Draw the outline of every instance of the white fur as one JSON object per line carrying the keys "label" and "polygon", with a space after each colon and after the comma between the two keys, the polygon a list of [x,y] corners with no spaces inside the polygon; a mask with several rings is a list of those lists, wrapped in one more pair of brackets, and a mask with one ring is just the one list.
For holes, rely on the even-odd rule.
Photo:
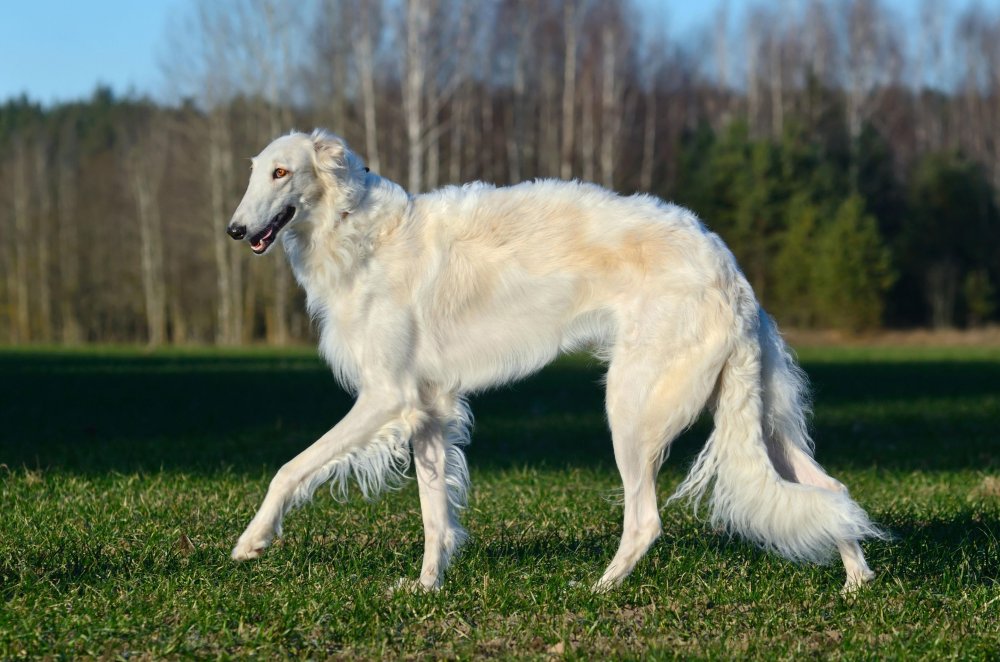
{"label": "white fur", "polygon": [[[471,422],[464,394],[533,373],[564,351],[588,346],[608,362],[607,411],[617,463],[623,478],[624,531],[619,549],[595,589],[618,585],[661,532],[654,479],[673,439],[709,404],[717,426],[676,495],[698,502],[707,491],[712,522],[791,559],[821,561],[839,549],[852,588],[872,577],[857,541],[880,534],[841,484],[828,476],[814,460],[806,425],[805,379],[724,244],[688,211],[649,196],[622,197],[595,185],[547,180],[502,188],[476,183],[412,197],[397,185],[365,170],[363,163],[337,136],[318,130],[311,135],[295,133],[277,139],[257,156],[247,192],[231,223],[252,238],[292,205],[295,216],[278,234],[320,329],[320,350],[346,388],[357,394],[357,403],[341,422],[277,473],[258,512],[232,551],[235,559],[256,558],[280,530],[283,515],[329,480],[343,497],[351,473],[367,497],[395,484],[408,469],[412,446],[425,529],[425,557],[418,585],[435,589],[464,536],[456,515],[465,503],[469,475],[462,450]],[[275,178],[276,167],[290,174]]]}

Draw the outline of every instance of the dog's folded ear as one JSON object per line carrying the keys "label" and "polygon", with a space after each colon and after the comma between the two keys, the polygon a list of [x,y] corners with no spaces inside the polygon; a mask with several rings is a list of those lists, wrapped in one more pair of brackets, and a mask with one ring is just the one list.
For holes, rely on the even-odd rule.
{"label": "dog's folded ear", "polygon": [[311,135],[314,151],[314,159],[317,170],[323,173],[332,174],[345,167],[344,156],[347,150],[345,142],[337,136],[323,129],[315,129]]}
{"label": "dog's folded ear", "polygon": [[362,159],[352,152],[342,138],[326,130],[317,128],[312,133],[310,137],[312,143],[314,166],[318,177],[341,210],[353,210],[363,196],[365,188],[365,165]]}

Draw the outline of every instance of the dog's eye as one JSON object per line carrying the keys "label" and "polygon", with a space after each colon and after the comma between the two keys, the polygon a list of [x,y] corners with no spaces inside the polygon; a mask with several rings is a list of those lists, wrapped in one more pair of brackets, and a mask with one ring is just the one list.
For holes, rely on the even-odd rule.
{"label": "dog's eye", "polygon": [[278,167],[273,172],[273,178],[278,179],[282,178],[288,175],[288,171],[286,169]]}

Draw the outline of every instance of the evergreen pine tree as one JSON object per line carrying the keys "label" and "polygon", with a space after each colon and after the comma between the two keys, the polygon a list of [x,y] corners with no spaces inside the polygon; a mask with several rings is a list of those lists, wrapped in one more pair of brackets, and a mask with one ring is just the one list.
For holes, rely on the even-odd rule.
{"label": "evergreen pine tree", "polygon": [[793,196],[786,207],[785,216],[786,229],[780,237],[780,245],[773,264],[774,284],[768,304],[772,313],[784,324],[801,328],[813,326],[817,318],[817,300],[815,290],[814,264],[816,260],[820,210],[811,200],[808,194],[800,193]]}
{"label": "evergreen pine tree", "polygon": [[874,328],[881,323],[885,294],[895,278],[891,263],[891,255],[879,233],[875,218],[865,212],[863,199],[853,194],[841,204],[832,222],[824,229],[819,238],[815,266],[815,292],[819,306],[820,320],[824,325],[856,331]]}

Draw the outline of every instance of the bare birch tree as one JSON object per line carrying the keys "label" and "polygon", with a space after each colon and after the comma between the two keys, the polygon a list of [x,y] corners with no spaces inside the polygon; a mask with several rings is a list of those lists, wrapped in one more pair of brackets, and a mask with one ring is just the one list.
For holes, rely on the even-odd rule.
{"label": "bare birch tree", "polygon": [[581,83],[581,116],[580,139],[580,155],[583,181],[596,182],[596,173],[595,160],[597,152],[597,96],[596,92],[598,85],[596,79],[598,75],[597,64],[597,56],[592,48],[583,60]]}
{"label": "bare birch tree", "polygon": [[564,34],[562,112],[562,137],[560,175],[563,179],[569,179],[572,175],[575,132],[576,102],[577,40],[581,25],[580,13],[578,9],[578,0],[563,0],[563,24]]}
{"label": "bare birch tree", "polygon": [[601,181],[605,187],[615,188],[615,165],[617,157],[618,140],[623,116],[625,112],[620,68],[624,57],[622,27],[617,15],[613,14],[604,21],[600,31],[601,49],[601,139],[600,151]]}
{"label": "bare birch tree", "polygon": [[872,98],[875,93],[879,75],[880,62],[879,53],[879,32],[883,29],[882,16],[876,0],[850,0],[847,6],[846,13],[848,42],[846,59],[847,89],[847,106],[848,128],[852,141],[860,135],[863,125],[869,118],[873,107]]}
{"label": "bare birch tree", "polygon": [[[718,124],[728,124],[732,110],[731,105],[731,89],[733,84],[732,41],[730,34],[730,5],[729,0],[724,0],[718,5],[713,21],[713,30],[712,34],[713,52],[717,82],[720,94],[720,106],[717,113],[713,113],[718,119]],[[652,51],[656,50],[655,45]]]}
{"label": "bare birch tree", "polygon": [[30,295],[29,281],[30,277],[30,221],[29,217],[30,201],[28,149],[23,138],[16,141],[13,152],[14,156],[12,186],[13,184],[13,224],[14,228],[13,247],[13,289],[15,342],[28,342],[32,340],[29,299]]}
{"label": "bare birch tree", "polygon": [[[522,180],[530,158],[531,142],[528,138],[527,128],[529,112],[527,108],[529,101],[527,97],[529,77],[528,69],[532,46],[532,38],[537,22],[537,12],[524,0],[508,0],[500,5],[498,24],[504,26],[503,38],[508,56],[503,61],[509,61],[511,86],[510,97],[504,105],[504,129],[506,141],[506,153],[508,169],[507,178],[509,182],[517,182]],[[460,133],[459,128],[452,126],[453,133]],[[452,180],[456,181],[459,175],[453,172]],[[462,121],[456,115],[455,123]]]}
{"label": "bare birch tree", "polygon": [[782,135],[784,126],[785,94],[784,47],[786,43],[785,35],[780,34],[781,24],[780,18],[776,17],[777,23],[771,23],[771,32],[768,36],[767,43],[767,49],[769,77],[771,121],[770,126],[770,134],[774,139]]}
{"label": "bare birch tree", "polygon": [[147,341],[150,346],[159,346],[166,340],[167,318],[163,238],[159,195],[164,173],[167,144],[166,133],[154,114],[129,140],[125,148],[124,160],[127,165],[128,184],[135,204],[135,218],[139,226],[140,242],[140,271],[146,319]]}
{"label": "bare birch tree", "polygon": [[745,33],[746,63],[746,121],[752,135],[756,135],[759,129],[759,122],[762,109],[762,89],[765,77],[761,60],[762,40],[762,34],[767,22],[766,16],[760,8],[752,9],[747,22]]}
{"label": "bare birch tree", "polygon": [[427,58],[426,51],[430,21],[430,0],[405,0],[405,20],[403,28],[405,43],[402,84],[402,97],[406,131],[408,159],[407,178],[407,189],[412,193],[418,193],[423,189],[424,127],[424,98],[423,91],[425,83]]}
{"label": "bare birch tree", "polygon": [[[277,136],[287,132],[293,128],[292,103],[293,95],[291,89],[294,84],[293,42],[295,38],[295,26],[299,24],[301,5],[295,5],[295,10],[279,0],[257,0],[256,14],[263,18],[263,31],[269,38],[260,47],[251,49],[251,56],[258,64],[268,104],[267,112],[269,128],[268,135],[262,138],[261,143],[265,144]],[[285,346],[289,341],[290,290],[292,285],[291,273],[286,260],[272,260],[273,276],[273,308],[267,317],[269,338],[276,344]],[[342,102],[344,91],[338,88],[335,92],[335,109]],[[336,78],[346,78],[343,66],[334,66],[336,88]],[[344,112],[341,108],[340,113],[339,121],[343,121]],[[247,22],[254,21],[252,15]]]}
{"label": "bare birch tree", "polygon": [[233,138],[227,106],[237,90],[234,80],[242,78],[237,62],[240,41],[235,24],[236,17],[227,7],[207,0],[199,0],[185,22],[172,25],[167,40],[171,56],[160,63],[177,96],[197,98],[204,109],[201,121],[190,129],[196,133],[196,142],[204,146],[207,171],[198,181],[203,183],[208,204],[204,216],[205,230],[212,247],[215,291],[214,338],[216,343],[226,345],[241,343],[244,338],[242,311],[243,295],[242,261],[236,245],[224,235],[225,224],[232,212],[233,197]]}
{"label": "bare birch tree", "polygon": [[660,86],[660,78],[667,65],[665,59],[668,46],[665,34],[661,33],[654,38],[641,63],[641,76],[643,105],[642,158],[641,156],[638,186],[639,190],[648,192],[652,190],[654,166],[658,155],[656,149]]}
{"label": "bare birch tree", "polygon": [[65,122],[60,128],[57,162],[57,220],[59,280],[59,309],[61,340],[64,344],[77,344],[83,339],[82,327],[79,319],[78,302],[81,275],[80,271],[77,208],[77,178],[76,165],[80,157],[73,122]]}
{"label": "bare birch tree", "polygon": [[36,272],[37,292],[36,296],[38,312],[37,340],[50,343],[54,336],[52,307],[53,299],[51,283],[51,248],[50,243],[54,234],[52,230],[53,191],[49,157],[45,134],[40,131],[34,143],[34,176],[35,200],[34,209],[36,216],[32,228],[36,243]]}
{"label": "bare birch tree", "polygon": [[462,166],[464,145],[468,129],[469,117],[474,101],[474,87],[473,74],[475,63],[473,55],[473,45],[476,27],[474,19],[475,7],[473,3],[462,3],[459,17],[456,49],[458,53],[450,85],[454,91],[444,90],[452,95],[451,111],[449,118],[450,129],[448,179],[452,183],[459,183],[462,178]]}
{"label": "bare birch tree", "polygon": [[928,98],[943,90],[945,84],[944,62],[945,58],[944,47],[945,34],[944,25],[945,8],[940,0],[922,0],[920,6],[920,38],[918,42],[918,76],[914,82],[918,100],[917,109],[921,117],[917,124],[917,139],[921,148],[927,151],[941,149],[945,142],[945,121],[935,104],[928,104]]}
{"label": "bare birch tree", "polygon": [[376,106],[375,78],[377,50],[377,46],[381,33],[376,31],[376,26],[381,23],[383,13],[381,0],[356,0],[355,11],[359,19],[353,23],[356,48],[355,61],[358,73],[365,134],[366,158],[369,165],[374,171],[381,172],[381,167],[378,142],[378,128]]}

